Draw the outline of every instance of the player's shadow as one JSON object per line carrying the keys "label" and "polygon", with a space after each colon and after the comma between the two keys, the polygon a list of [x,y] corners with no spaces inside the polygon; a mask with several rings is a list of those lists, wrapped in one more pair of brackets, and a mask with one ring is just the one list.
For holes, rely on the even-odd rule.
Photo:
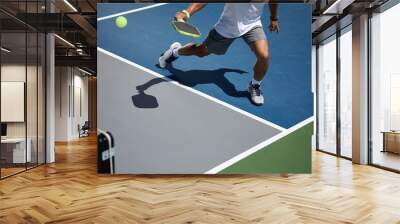
{"label": "player's shadow", "polygon": [[[234,97],[248,97],[248,92],[241,90],[237,90],[233,84],[225,77],[225,74],[229,72],[232,73],[244,74],[248,72],[238,69],[222,68],[214,70],[191,70],[185,71],[175,68],[169,64],[166,69],[172,74],[165,77],[175,81],[176,81],[183,85],[190,87],[194,87],[200,84],[215,84],[228,95]],[[132,101],[134,105],[139,108],[157,108],[159,105],[156,97],[145,93],[146,90],[153,86],[163,82],[168,82],[168,79],[159,78],[155,78],[143,84],[136,87],[138,94],[132,96]]]}

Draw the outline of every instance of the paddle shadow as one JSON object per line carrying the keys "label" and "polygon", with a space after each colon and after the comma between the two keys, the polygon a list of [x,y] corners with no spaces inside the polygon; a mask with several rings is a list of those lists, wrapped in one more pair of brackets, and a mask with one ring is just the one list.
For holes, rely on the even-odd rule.
{"label": "paddle shadow", "polygon": [[172,74],[165,77],[168,78],[167,79],[159,78],[155,78],[143,84],[136,87],[138,94],[132,96],[132,102],[136,107],[141,108],[156,108],[159,106],[158,101],[156,97],[148,94],[144,92],[153,86],[163,82],[168,82],[169,80],[173,80],[178,82],[181,84],[192,88],[200,84],[214,84],[218,86],[223,92],[230,96],[235,97],[248,97],[248,91],[238,91],[235,87],[224,75],[229,72],[233,73],[244,74],[248,72],[238,69],[222,68],[214,70],[191,70],[185,71],[175,68],[170,64],[166,69]]}

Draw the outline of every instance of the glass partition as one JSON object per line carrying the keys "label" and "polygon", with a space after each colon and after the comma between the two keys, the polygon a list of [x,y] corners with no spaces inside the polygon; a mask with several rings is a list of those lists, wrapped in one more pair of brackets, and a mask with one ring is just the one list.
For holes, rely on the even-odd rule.
{"label": "glass partition", "polygon": [[1,45],[2,49],[1,64],[1,100],[1,126],[2,132],[0,149],[1,151],[1,176],[4,177],[26,170],[26,162],[30,162],[31,152],[26,146],[26,103],[26,79],[27,69],[26,62],[27,58],[26,45],[26,32],[3,33],[1,35]]}
{"label": "glass partition", "polygon": [[[6,14],[0,11],[0,45],[1,49],[0,66],[1,95],[0,102],[1,135],[0,154],[0,178],[4,178],[36,166],[45,163],[45,62],[46,55],[45,52],[45,35],[34,28],[14,18],[12,14]],[[23,12],[35,13],[43,11],[43,7],[39,6],[44,4],[44,1],[30,1],[27,6],[27,1],[20,1],[16,4],[2,1],[0,7],[6,7],[14,10],[20,17]],[[4,24],[2,21],[8,21]]]}

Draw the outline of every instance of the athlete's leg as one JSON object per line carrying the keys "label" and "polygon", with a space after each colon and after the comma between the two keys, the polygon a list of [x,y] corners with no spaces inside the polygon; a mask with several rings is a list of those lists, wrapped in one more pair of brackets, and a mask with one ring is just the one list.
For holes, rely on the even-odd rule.
{"label": "athlete's leg", "polygon": [[210,54],[207,47],[204,44],[198,45],[194,43],[189,43],[182,47],[179,43],[176,42],[171,45],[169,49],[162,54],[159,59],[159,63],[160,67],[164,68],[168,64],[169,64],[175,60],[180,56],[192,56],[192,55],[200,57],[208,56]]}
{"label": "athlete's leg", "polygon": [[260,39],[249,44],[251,48],[255,54],[257,59],[256,63],[253,68],[254,72],[254,79],[258,81],[261,81],[264,77],[268,70],[269,66],[269,48],[268,41],[265,39]]}
{"label": "athlete's leg", "polygon": [[194,43],[189,43],[182,47],[177,50],[179,55],[187,56],[191,56],[194,55],[200,57],[208,56],[211,53],[209,53],[207,48],[204,44],[198,45]]}
{"label": "athlete's leg", "polygon": [[189,56],[194,55],[200,57],[204,57],[210,55],[210,54],[221,55],[225,54],[229,47],[235,39],[226,38],[222,36],[214,29],[212,29],[202,44],[189,43],[182,47],[176,50],[174,50],[174,56]]}
{"label": "athlete's leg", "polygon": [[264,98],[261,89],[261,82],[268,70],[269,64],[269,48],[267,39],[263,30],[261,27],[256,27],[244,35],[243,37],[250,47],[254,53],[257,59],[255,64],[253,68],[254,73],[252,82],[251,80],[248,90],[250,94],[250,98],[253,103],[257,105],[262,105],[264,102]]}
{"label": "athlete's leg", "polygon": [[221,55],[225,54],[231,44],[234,40],[234,38],[226,38],[222,36],[213,28],[209,33],[207,37],[202,44],[198,45],[194,43],[190,43],[185,45],[186,46],[181,46],[180,43],[176,42],[171,45],[169,49],[162,54],[159,59],[159,64],[161,68],[165,68],[169,64],[175,60],[180,56],[192,56],[204,57],[210,55],[210,54]]}

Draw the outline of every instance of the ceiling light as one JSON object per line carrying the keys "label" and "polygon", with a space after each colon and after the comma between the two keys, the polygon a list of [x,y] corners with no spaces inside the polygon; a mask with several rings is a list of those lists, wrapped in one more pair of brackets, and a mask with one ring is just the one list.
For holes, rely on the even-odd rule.
{"label": "ceiling light", "polygon": [[70,42],[60,36],[56,34],[53,35],[65,43],[73,48],[75,48],[75,45],[74,45]]}
{"label": "ceiling light", "polygon": [[90,76],[92,76],[92,74],[87,71],[82,69],[78,67],[78,71],[79,70],[84,73]]}
{"label": "ceiling light", "polygon": [[12,51],[6,48],[2,47],[1,46],[1,51],[3,51],[7,53],[10,53]]}
{"label": "ceiling light", "polygon": [[77,48],[76,51],[78,55],[84,55],[84,53],[83,49],[79,48]]}
{"label": "ceiling light", "polygon": [[327,8],[322,14],[326,15],[329,14],[342,14],[344,9],[346,8],[354,2],[356,1],[354,0],[337,0]]}
{"label": "ceiling light", "polygon": [[78,12],[78,11],[68,0],[64,0],[65,4],[67,4],[74,12]]}
{"label": "ceiling light", "polygon": [[326,14],[331,13],[330,11],[335,8],[340,1],[341,0],[337,0],[325,10],[324,11],[322,14]]}
{"label": "ceiling light", "polygon": [[[335,9],[341,0],[337,0],[332,4],[325,10],[324,11],[322,14],[331,14],[334,12],[330,12],[334,9]],[[338,9],[334,10],[334,11],[338,11],[336,10]],[[337,14],[339,13],[334,13]]]}

